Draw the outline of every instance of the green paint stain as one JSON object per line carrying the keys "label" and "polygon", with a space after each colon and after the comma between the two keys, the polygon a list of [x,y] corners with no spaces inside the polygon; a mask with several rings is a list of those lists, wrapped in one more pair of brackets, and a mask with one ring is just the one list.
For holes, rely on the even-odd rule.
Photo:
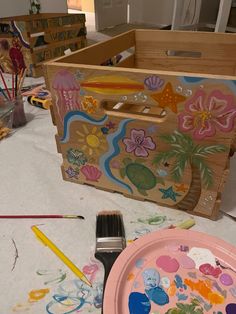
{"label": "green paint stain", "polygon": [[140,218],[139,217],[138,222],[150,225],[159,225],[163,224],[166,220],[167,219],[166,216],[154,216],[146,219],[142,219]]}

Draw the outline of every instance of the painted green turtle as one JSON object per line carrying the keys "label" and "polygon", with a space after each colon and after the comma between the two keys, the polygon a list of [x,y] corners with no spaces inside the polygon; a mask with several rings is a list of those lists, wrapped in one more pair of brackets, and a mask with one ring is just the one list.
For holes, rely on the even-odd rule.
{"label": "painted green turtle", "polygon": [[151,190],[155,187],[157,183],[161,183],[164,184],[164,183],[163,179],[156,177],[153,173],[149,168],[142,164],[142,160],[140,159],[133,161],[129,158],[125,158],[123,161],[124,167],[120,169],[120,173],[122,178],[128,177],[128,178],[131,182],[137,189],[139,193],[145,196],[147,196],[147,190]]}

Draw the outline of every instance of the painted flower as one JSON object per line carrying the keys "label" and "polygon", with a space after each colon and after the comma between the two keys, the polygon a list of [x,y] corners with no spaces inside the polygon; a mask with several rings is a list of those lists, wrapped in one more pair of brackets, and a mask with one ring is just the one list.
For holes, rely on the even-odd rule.
{"label": "painted flower", "polygon": [[131,130],[130,138],[124,138],[123,141],[126,147],[126,152],[131,153],[133,152],[135,156],[140,157],[146,157],[149,155],[148,150],[153,150],[156,148],[156,144],[155,144],[150,136],[145,137],[145,131],[141,129],[140,130],[134,129]]}
{"label": "painted flower", "polygon": [[69,148],[71,149],[67,150],[67,159],[69,163],[79,166],[83,165],[87,162],[87,158],[83,152],[78,149]]}
{"label": "painted flower", "polygon": [[184,132],[193,131],[193,135],[194,139],[199,140],[209,137],[214,136],[217,130],[224,132],[230,132],[233,128],[234,124],[234,120],[236,116],[236,104],[233,103],[233,96],[224,94],[218,90],[213,91],[207,96],[206,92],[202,90],[198,90],[193,97],[186,102],[185,107],[185,112],[181,112],[178,116],[179,122],[179,129]]}
{"label": "painted flower", "polygon": [[68,167],[68,169],[64,172],[66,172],[69,178],[73,178],[78,179],[79,172],[78,171],[73,169],[72,167]]}
{"label": "painted flower", "polygon": [[98,100],[93,98],[92,96],[85,96],[83,101],[82,102],[83,109],[88,113],[91,114],[96,112],[98,108]]}

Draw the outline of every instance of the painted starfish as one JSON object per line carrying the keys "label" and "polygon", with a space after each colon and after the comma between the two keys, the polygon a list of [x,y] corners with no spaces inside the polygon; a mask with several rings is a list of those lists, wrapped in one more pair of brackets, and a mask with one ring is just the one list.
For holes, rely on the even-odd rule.
{"label": "painted starfish", "polygon": [[177,93],[174,93],[171,83],[167,83],[165,87],[162,91],[161,93],[156,93],[151,95],[151,96],[154,100],[158,102],[159,106],[164,109],[167,107],[169,107],[172,111],[172,112],[176,113],[178,112],[177,108],[177,104],[186,100],[186,97]]}
{"label": "painted starfish", "polygon": [[172,186],[170,186],[170,187],[166,189],[160,188],[159,191],[163,193],[162,198],[163,199],[167,199],[169,198],[175,202],[176,202],[176,197],[178,196],[182,196],[174,191]]}
{"label": "painted starfish", "polygon": [[183,192],[184,193],[189,189],[182,183],[178,185],[175,185],[176,191],[178,192]]}

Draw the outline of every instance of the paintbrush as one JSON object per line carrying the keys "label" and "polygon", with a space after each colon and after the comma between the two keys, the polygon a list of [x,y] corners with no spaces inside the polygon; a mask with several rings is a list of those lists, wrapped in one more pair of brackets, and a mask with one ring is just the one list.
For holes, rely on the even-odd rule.
{"label": "paintbrush", "polygon": [[98,213],[96,223],[96,244],[95,257],[103,264],[105,272],[104,279],[103,288],[103,292],[105,291],[105,287],[108,276],[113,265],[115,261],[119,255],[124,249],[126,247],[126,243],[124,226],[123,222],[122,215],[119,211],[103,211]]}
{"label": "paintbrush", "polygon": [[41,219],[45,218],[50,219],[58,219],[62,218],[69,219],[84,219],[84,217],[80,215],[0,215],[0,219]]}

